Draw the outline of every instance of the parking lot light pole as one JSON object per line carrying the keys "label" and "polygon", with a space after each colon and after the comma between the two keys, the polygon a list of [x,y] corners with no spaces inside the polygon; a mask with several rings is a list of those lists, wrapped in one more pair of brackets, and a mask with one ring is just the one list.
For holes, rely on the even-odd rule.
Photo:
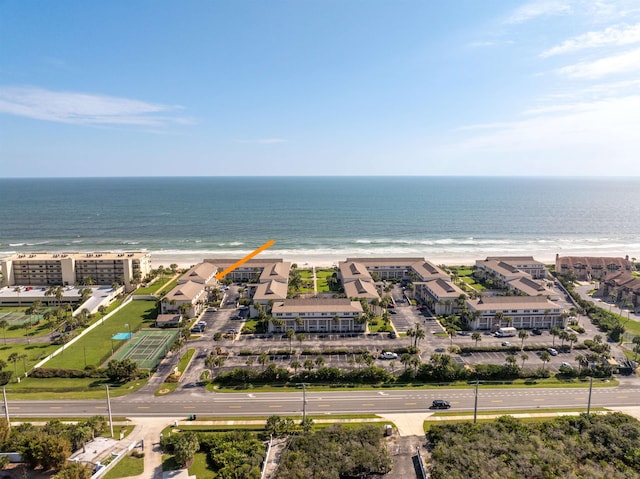
{"label": "parking lot light pole", "polygon": [[591,402],[592,394],[593,378],[591,375],[590,380],[589,393],[588,397],[587,414],[586,412],[588,418],[590,415]]}

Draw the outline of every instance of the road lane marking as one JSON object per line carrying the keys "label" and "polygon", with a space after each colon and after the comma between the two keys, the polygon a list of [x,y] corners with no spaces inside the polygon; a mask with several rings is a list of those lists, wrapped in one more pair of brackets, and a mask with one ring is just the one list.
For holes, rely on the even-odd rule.
{"label": "road lane marking", "polygon": [[331,405],[329,404],[317,404],[318,407],[331,407]]}
{"label": "road lane marking", "polygon": [[62,406],[50,406],[49,409],[62,409]]}
{"label": "road lane marking", "polygon": [[235,409],[239,409],[242,407],[238,405],[231,405],[227,407],[229,407],[230,408]]}
{"label": "road lane marking", "polygon": [[626,399],[629,397],[625,395],[626,396],[616,396],[617,399]]}
{"label": "road lane marking", "polygon": [[536,402],[541,402],[546,400],[543,398],[533,398],[533,401]]}
{"label": "road lane marking", "polygon": [[150,409],[150,406],[137,406],[138,409]]}
{"label": "road lane marking", "polygon": [[269,405],[269,408],[280,408],[283,406],[281,405]]}
{"label": "road lane marking", "polygon": [[367,407],[372,407],[376,405],[372,403],[371,403],[363,403],[362,406]]}
{"label": "road lane marking", "polygon": [[495,403],[501,403],[504,401],[502,400],[493,400],[490,402]]}
{"label": "road lane marking", "polygon": [[408,402],[404,404],[407,406],[413,406],[417,404],[418,403],[412,402]]}
{"label": "road lane marking", "polygon": [[184,409],[194,409],[197,407],[193,406],[183,406]]}

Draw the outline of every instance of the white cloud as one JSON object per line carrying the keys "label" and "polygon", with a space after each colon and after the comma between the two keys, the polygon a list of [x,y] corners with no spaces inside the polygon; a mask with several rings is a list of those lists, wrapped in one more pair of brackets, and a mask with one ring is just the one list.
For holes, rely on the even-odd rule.
{"label": "white cloud", "polygon": [[561,68],[557,71],[561,74],[571,78],[579,78],[594,79],[602,77],[606,75],[640,71],[640,48],[620,54],[613,55],[589,62],[583,62]]}
{"label": "white cloud", "polygon": [[152,127],[161,127],[170,124],[180,124],[193,123],[190,119],[173,115],[182,107],[150,103],[131,99],[75,92],[54,91],[31,87],[0,87],[0,112],[13,115],[48,121],[76,124],[95,125],[126,125]]}
{"label": "white cloud", "polygon": [[285,143],[288,141],[287,140],[279,138],[265,138],[265,139],[243,140],[232,140],[237,143],[250,144],[274,144]]}
{"label": "white cloud", "polygon": [[537,0],[528,3],[517,8],[507,20],[506,23],[513,24],[523,23],[532,19],[543,16],[548,16],[571,13],[572,9],[571,2],[558,0]]}
{"label": "white cloud", "polygon": [[547,57],[560,54],[571,53],[580,50],[605,46],[617,46],[633,44],[640,42],[640,23],[630,26],[626,25],[612,26],[600,31],[589,32],[572,38],[565,41],[561,44],[553,47],[547,50],[540,55],[542,57]]}
{"label": "white cloud", "polygon": [[[640,94],[591,102],[579,102],[561,107],[528,112],[529,118],[513,122],[488,125],[486,131],[463,140],[459,145],[460,151],[530,154],[538,152],[546,152],[552,155],[568,151],[573,156],[584,155],[585,159],[607,151],[611,158],[601,157],[601,161],[610,160],[615,163],[617,154],[621,160],[635,158],[640,146],[640,137],[637,133],[640,129]],[[475,129],[485,128],[484,124]],[[453,150],[459,148],[452,145]]]}

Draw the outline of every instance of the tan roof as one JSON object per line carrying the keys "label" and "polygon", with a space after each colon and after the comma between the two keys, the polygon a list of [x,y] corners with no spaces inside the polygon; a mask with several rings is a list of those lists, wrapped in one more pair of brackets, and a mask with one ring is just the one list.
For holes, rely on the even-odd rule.
{"label": "tan roof", "polygon": [[425,261],[425,258],[406,258],[400,257],[398,258],[347,258],[346,262],[354,262],[363,264],[369,267],[374,266],[404,266],[408,267],[416,263]]}
{"label": "tan roof", "polygon": [[640,278],[632,276],[630,273],[624,272],[618,272],[606,278],[605,283],[610,285],[612,284],[619,287],[623,287],[636,292],[640,292]]}
{"label": "tan roof", "polygon": [[361,302],[342,298],[333,298],[331,299],[290,299],[274,303],[271,313],[297,313],[301,312],[324,313],[363,313]]}
{"label": "tan roof", "polygon": [[431,281],[421,282],[417,282],[415,286],[422,285],[432,291],[434,295],[440,298],[447,297],[452,298],[456,298],[465,293],[460,289],[460,288],[447,279],[438,278]]}
{"label": "tan roof", "polygon": [[349,298],[379,298],[379,295],[375,286],[372,282],[359,279],[357,280],[348,282],[344,284],[345,295]]}
{"label": "tan roof", "polygon": [[287,284],[279,281],[272,280],[270,281],[261,283],[257,286],[256,291],[253,296],[254,301],[258,301],[281,300],[286,299],[288,289]]}
{"label": "tan roof", "polygon": [[259,281],[262,282],[266,282],[271,280],[275,280],[287,283],[289,278],[289,273],[291,266],[292,262],[276,262],[265,266],[260,276]]}
{"label": "tan roof", "polygon": [[181,320],[181,315],[179,314],[159,314],[157,317],[155,322],[158,324],[171,323],[179,323]]}
{"label": "tan roof", "polygon": [[202,291],[204,287],[202,284],[191,281],[181,284],[180,284],[175,287],[167,294],[166,299],[170,301],[171,300],[182,301],[190,301],[197,297]]}
{"label": "tan roof", "polygon": [[[274,263],[283,262],[282,258],[260,258],[256,259],[251,259],[246,262],[241,266],[244,268],[250,267],[253,268],[258,268],[262,269]],[[211,259],[204,259],[203,261],[207,263],[211,263],[215,265],[219,268],[223,268],[223,269],[232,265],[241,260],[241,258],[233,259],[228,259],[215,258]]]}
{"label": "tan roof", "polygon": [[450,278],[449,274],[448,274],[439,268],[428,261],[422,260],[414,263],[411,266],[415,272],[420,278],[423,281],[427,281],[433,279],[440,278],[445,280]]}
{"label": "tan roof", "polygon": [[495,296],[491,297],[485,297],[480,299],[466,300],[471,310],[487,311],[490,310],[499,310],[501,311],[515,309],[534,309],[541,310],[560,311],[558,305],[550,301],[545,296]]}
{"label": "tan roof", "polygon": [[217,269],[215,265],[210,263],[199,263],[193,267],[179,278],[178,282],[183,283],[189,281],[191,281],[203,284],[211,283],[215,276]]}
{"label": "tan roof", "polygon": [[557,295],[554,291],[547,288],[546,287],[543,282],[535,280],[529,277],[521,277],[509,281],[509,285],[518,290],[530,296],[536,296],[540,295],[553,297]]}
{"label": "tan roof", "polygon": [[475,262],[477,266],[485,269],[493,271],[498,274],[508,279],[513,278],[529,276],[529,274],[520,270],[508,263],[502,261],[492,260],[479,260]]}
{"label": "tan roof", "polygon": [[557,257],[556,262],[556,269],[563,266],[572,269],[579,267],[585,267],[593,269],[606,269],[609,265],[614,265],[621,269],[628,270],[632,270],[632,264],[628,259],[620,257],[590,257],[568,256],[563,257]]}
{"label": "tan roof", "polygon": [[360,279],[367,281],[372,282],[373,280],[370,274],[364,265],[360,263],[349,261],[344,262],[339,262],[339,272],[342,279],[344,286],[346,283]]}
{"label": "tan roof", "polygon": [[512,266],[525,265],[531,265],[536,264],[544,266],[544,263],[536,260],[531,256],[490,256],[485,259],[490,260],[500,261],[511,264]]}

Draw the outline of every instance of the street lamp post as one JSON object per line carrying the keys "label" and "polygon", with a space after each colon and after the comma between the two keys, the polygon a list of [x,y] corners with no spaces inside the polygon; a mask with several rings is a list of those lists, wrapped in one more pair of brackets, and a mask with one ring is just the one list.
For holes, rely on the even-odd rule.
{"label": "street lamp post", "polygon": [[591,401],[592,395],[593,377],[590,377],[590,382],[588,399],[587,412],[587,417],[591,416],[590,415]]}
{"label": "street lamp post", "polygon": [[475,424],[477,421],[477,415],[478,395],[479,381],[480,380],[476,379],[475,388],[474,407],[474,414],[473,423]]}
{"label": "street lamp post", "polygon": [[112,439],[114,435],[113,430],[113,424],[111,408],[109,392],[109,386],[107,383],[106,388],[106,393],[107,401],[108,413],[110,428],[110,436]]}
{"label": "street lamp post", "polygon": [[303,418],[302,420],[303,424],[306,424],[306,406],[307,402],[306,397],[306,383],[301,383],[298,385],[301,385],[303,390]]}

